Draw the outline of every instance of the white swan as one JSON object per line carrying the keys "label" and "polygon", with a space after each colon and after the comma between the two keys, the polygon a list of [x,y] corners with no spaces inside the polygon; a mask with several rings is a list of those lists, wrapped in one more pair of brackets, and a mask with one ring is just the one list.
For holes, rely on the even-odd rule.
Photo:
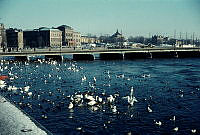
{"label": "white swan", "polygon": [[[134,102],[138,102],[136,98],[134,97],[133,92],[134,90],[132,86],[131,88],[131,92],[129,96],[127,96],[128,102],[132,107],[134,103]],[[125,98],[126,98],[126,97],[125,96]]]}

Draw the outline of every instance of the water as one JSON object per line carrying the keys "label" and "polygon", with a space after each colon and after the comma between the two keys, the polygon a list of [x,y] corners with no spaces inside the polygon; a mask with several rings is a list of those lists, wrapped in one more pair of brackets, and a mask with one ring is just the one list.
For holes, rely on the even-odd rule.
{"label": "water", "polygon": [[[18,106],[39,122],[50,131],[54,134],[58,135],[71,134],[155,134],[191,134],[196,128],[196,134],[200,133],[200,108],[200,59],[196,58],[188,59],[151,59],[130,61],[126,60],[122,61],[112,61],[72,62],[72,61],[60,63],[52,62],[33,62],[29,63],[17,62],[1,62],[1,74],[5,75],[10,74],[11,80],[6,81],[6,87],[1,89],[1,93],[11,100]],[[73,109],[68,108],[70,101],[70,96],[77,94],[84,94],[89,90],[93,97],[98,96],[102,98],[105,103],[100,103],[94,106],[87,105],[88,101],[84,100],[82,104],[74,104]],[[134,96],[138,101],[132,106],[128,104],[127,99],[122,97],[130,95],[131,86],[134,88]],[[107,103],[107,98],[111,95],[116,96],[115,101],[111,103]],[[27,96],[27,92],[22,89],[26,86],[30,86],[29,92],[33,92],[31,96]],[[16,86],[18,90],[12,90],[8,91],[8,86]],[[147,111],[149,106],[152,112]],[[178,131],[173,130],[178,126]],[[159,125],[155,123],[162,123]],[[173,119],[175,115],[175,121]]]}

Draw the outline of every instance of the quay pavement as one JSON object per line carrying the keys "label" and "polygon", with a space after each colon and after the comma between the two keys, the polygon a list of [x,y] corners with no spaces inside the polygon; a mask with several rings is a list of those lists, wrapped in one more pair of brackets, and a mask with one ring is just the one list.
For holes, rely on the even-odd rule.
{"label": "quay pavement", "polygon": [[51,134],[38,123],[32,119],[22,111],[19,109],[17,107],[2,96],[0,94],[0,135],[44,135]]}

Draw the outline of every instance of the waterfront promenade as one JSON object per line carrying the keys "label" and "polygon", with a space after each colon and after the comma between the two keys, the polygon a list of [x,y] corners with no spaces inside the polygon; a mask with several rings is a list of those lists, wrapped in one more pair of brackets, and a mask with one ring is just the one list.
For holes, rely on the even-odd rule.
{"label": "waterfront promenade", "polygon": [[166,48],[159,48],[155,47],[157,48],[140,48],[122,49],[111,49],[101,48],[87,49],[75,48],[77,49],[71,48],[65,48],[59,49],[61,48],[42,49],[26,49],[19,51],[4,52],[0,52],[0,56],[34,56],[41,55],[39,56],[46,55],[59,55],[76,54],[93,54],[110,53],[146,53],[161,52],[159,53],[166,52],[179,52],[190,51],[194,51],[199,52],[200,50],[200,48],[199,47],[189,48],[172,48],[174,47]]}

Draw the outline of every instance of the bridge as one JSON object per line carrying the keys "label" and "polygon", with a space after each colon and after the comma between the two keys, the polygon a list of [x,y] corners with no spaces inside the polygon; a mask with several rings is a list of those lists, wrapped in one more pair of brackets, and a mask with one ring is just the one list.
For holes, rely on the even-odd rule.
{"label": "bridge", "polygon": [[157,48],[143,48],[123,49],[111,49],[99,48],[88,50],[90,49],[77,49],[75,50],[71,48],[53,49],[49,50],[49,49],[26,50],[19,51],[5,52],[0,52],[0,57],[11,56],[18,58],[26,59],[27,57],[36,56],[45,56],[45,58],[49,58],[61,60],[61,58],[62,60],[64,55],[73,55],[73,59],[76,60],[93,60],[95,59],[95,55],[97,54],[101,57],[99,58],[104,60],[125,59],[138,59],[143,58],[141,59],[148,58],[175,58],[196,57],[200,57],[200,48],[194,47],[196,48],[159,48],[155,47]]}

